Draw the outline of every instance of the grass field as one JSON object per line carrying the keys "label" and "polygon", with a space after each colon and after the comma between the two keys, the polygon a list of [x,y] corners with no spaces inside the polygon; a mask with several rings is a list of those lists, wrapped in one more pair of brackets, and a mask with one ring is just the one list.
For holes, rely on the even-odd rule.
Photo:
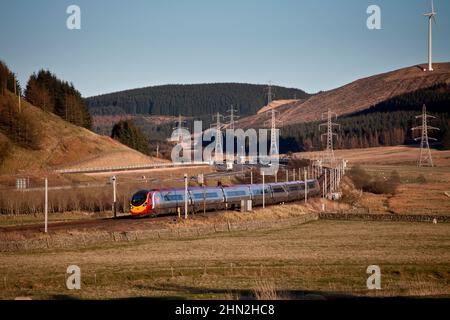
{"label": "grass field", "polygon": [[[349,166],[360,166],[374,177],[388,178],[394,170],[399,173],[401,180],[395,194],[391,195],[377,195],[369,193],[363,193],[358,205],[373,212],[386,212],[400,214],[435,214],[450,215],[450,151],[432,150],[435,167],[418,168],[416,164],[420,149],[414,147],[406,146],[393,146],[385,147],[345,150],[335,150],[336,157],[348,160]],[[297,153],[297,156],[314,159],[320,156],[320,152]]]}
{"label": "grass field", "polygon": [[[13,298],[17,296],[25,296],[35,298],[91,298],[95,299],[143,297],[166,298],[217,298],[234,299],[255,297],[284,298],[288,299],[343,295],[358,296],[450,296],[450,226],[445,224],[327,221],[319,221],[281,230],[264,230],[218,234],[185,240],[164,240],[100,245],[79,250],[57,250],[37,252],[0,253],[0,298]],[[375,292],[366,290],[366,268],[371,264],[380,265],[382,274],[382,289]],[[81,268],[82,288],[77,291],[67,290],[65,286],[66,268],[74,263]]]}

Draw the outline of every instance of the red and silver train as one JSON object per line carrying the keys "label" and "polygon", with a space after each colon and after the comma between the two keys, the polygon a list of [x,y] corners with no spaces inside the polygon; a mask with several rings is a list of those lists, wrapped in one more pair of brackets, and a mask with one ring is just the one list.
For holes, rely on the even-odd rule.
{"label": "red and silver train", "polygon": [[[260,206],[264,203],[268,205],[300,200],[305,198],[305,181],[294,181],[282,183],[266,183],[263,190],[263,184],[242,185],[207,187],[194,187],[188,188],[188,209],[190,213],[211,210],[238,209],[241,204],[241,200],[252,200],[252,206]],[[131,213],[133,217],[155,216],[162,213],[166,214],[183,212],[185,205],[185,188],[177,188],[175,189],[165,189],[141,190],[134,194],[131,200]],[[320,187],[317,180],[308,180],[306,190],[309,198],[320,194]]]}

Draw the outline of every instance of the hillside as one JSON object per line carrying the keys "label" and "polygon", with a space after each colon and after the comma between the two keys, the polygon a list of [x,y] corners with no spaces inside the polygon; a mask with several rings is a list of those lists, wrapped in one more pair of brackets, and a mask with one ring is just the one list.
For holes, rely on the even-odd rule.
{"label": "hillside", "polygon": [[[266,85],[241,84],[237,83],[218,83],[214,84],[169,85],[149,87],[106,94],[85,99],[87,105],[91,113],[96,116],[105,115],[156,115],[177,116],[181,114],[185,116],[193,116],[201,118],[210,118],[212,114],[218,112],[226,114],[232,104],[238,111],[239,115],[246,116],[255,114],[267,101]],[[302,90],[274,86],[273,91],[276,99],[291,99],[295,97],[302,100],[310,96]]]}
{"label": "hillside", "polygon": [[[21,105],[22,109],[19,115],[21,119],[32,119],[33,129],[32,133],[38,138],[32,147],[28,146],[16,139],[6,129],[8,124],[3,121],[0,127],[0,150],[4,156],[0,158],[0,174],[36,173],[55,168],[82,167],[109,165],[121,165],[151,163],[153,159],[127,147],[108,137],[98,135],[88,130],[65,121],[56,115],[36,107],[23,100]],[[0,111],[4,114],[14,113],[10,107],[18,108],[17,97],[6,91],[6,95],[0,96]],[[16,126],[13,122],[12,126]]]}
{"label": "hillside", "polygon": [[[438,63],[434,65],[435,72],[424,72],[421,66],[414,66],[361,79],[333,90],[320,93],[311,97],[305,101],[300,101],[279,106],[276,109],[280,111],[279,118],[285,126],[320,120],[322,113],[330,109],[339,115],[348,115],[366,110],[385,101],[410,93],[440,85],[446,87],[447,93],[450,86],[450,63]],[[248,117],[239,121],[240,127],[261,127],[268,116],[263,113],[259,113],[256,115]]]}

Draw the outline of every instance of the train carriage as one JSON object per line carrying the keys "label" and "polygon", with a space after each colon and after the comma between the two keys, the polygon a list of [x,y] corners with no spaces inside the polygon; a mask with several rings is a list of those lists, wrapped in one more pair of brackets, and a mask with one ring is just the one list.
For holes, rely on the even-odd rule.
{"label": "train carriage", "polygon": [[193,211],[195,212],[213,210],[218,210],[225,209],[225,202],[222,187],[196,187],[189,189],[189,194],[192,200],[193,206]]}
{"label": "train carriage", "polygon": [[253,206],[259,206],[263,204],[263,197],[264,199],[265,204],[269,204],[268,205],[272,203],[272,200],[270,188],[266,185],[263,191],[263,187],[262,184],[254,184],[256,185],[252,185],[249,187],[252,197]]}
{"label": "train carriage", "polygon": [[272,203],[283,203],[288,201],[288,193],[285,186],[285,183],[270,183],[268,184],[271,190],[272,194]]}
{"label": "train carriage", "polygon": [[252,198],[249,186],[245,185],[234,185],[236,186],[232,186],[224,187],[223,190],[226,204],[227,208],[234,209],[239,208],[241,205],[241,200],[251,200]]}
{"label": "train carriage", "polygon": [[[212,210],[235,209],[241,207],[241,200],[252,200],[253,206],[260,206],[264,203],[268,205],[300,200],[305,198],[305,181],[293,181],[282,183],[269,183],[264,185],[264,191],[262,184],[207,187],[194,187],[188,188],[187,198],[188,210],[190,213],[195,212],[208,211]],[[131,200],[131,214],[136,217],[147,216],[153,216],[164,213],[175,213],[183,212],[185,207],[185,188],[175,188],[172,189],[141,190],[135,193]],[[320,186],[318,180],[307,180],[307,191],[308,197],[316,196],[320,194]]]}

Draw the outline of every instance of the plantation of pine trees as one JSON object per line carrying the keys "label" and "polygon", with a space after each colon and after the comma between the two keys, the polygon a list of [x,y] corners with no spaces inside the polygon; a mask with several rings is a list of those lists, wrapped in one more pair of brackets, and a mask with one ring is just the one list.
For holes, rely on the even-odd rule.
{"label": "plantation of pine trees", "polygon": [[[336,130],[338,137],[335,141],[335,148],[360,148],[409,144],[414,144],[414,138],[420,137],[420,131],[412,132],[410,128],[421,125],[420,120],[415,118],[422,113],[422,105],[426,104],[428,113],[437,118],[429,120],[429,124],[440,129],[439,131],[430,131],[430,136],[438,139],[437,145],[450,150],[450,85],[441,84],[433,87],[402,95],[383,102],[363,111],[338,118],[337,122],[341,125],[340,130]],[[321,136],[325,129],[319,130],[320,121],[283,127],[281,131],[280,146],[281,150],[301,151],[322,150],[325,142]]]}
{"label": "plantation of pine trees", "polygon": [[[172,85],[156,86],[113,93],[87,98],[86,103],[92,115],[120,115],[124,114],[135,115],[162,115],[177,116],[181,114],[188,117],[192,116],[204,120],[210,119],[212,115],[218,112],[225,115],[232,104],[240,116],[246,116],[254,114],[263,106],[267,104],[267,86],[259,85],[232,83],[218,83],[216,84]],[[310,96],[302,90],[273,86],[274,99],[304,99]]]}
{"label": "plantation of pine trees", "polygon": [[25,94],[25,98],[32,104],[41,108],[46,111],[54,113],[63,119],[76,125],[90,129],[92,121],[84,101],[79,91],[74,88],[73,84],[58,79],[55,75],[50,72],[45,70],[41,70],[36,74],[31,75],[27,84]]}
{"label": "plantation of pine trees", "polygon": [[7,155],[13,143],[22,147],[32,149],[37,149],[40,144],[39,130],[38,126],[30,114],[19,108],[19,96],[21,93],[21,89],[16,77],[3,62],[0,61],[0,164]]}
{"label": "plantation of pine trees", "polygon": [[150,154],[149,146],[149,142],[145,135],[141,131],[138,127],[137,128],[131,120],[124,120],[119,122],[113,127],[111,137],[116,140],[129,147],[147,155]]}

